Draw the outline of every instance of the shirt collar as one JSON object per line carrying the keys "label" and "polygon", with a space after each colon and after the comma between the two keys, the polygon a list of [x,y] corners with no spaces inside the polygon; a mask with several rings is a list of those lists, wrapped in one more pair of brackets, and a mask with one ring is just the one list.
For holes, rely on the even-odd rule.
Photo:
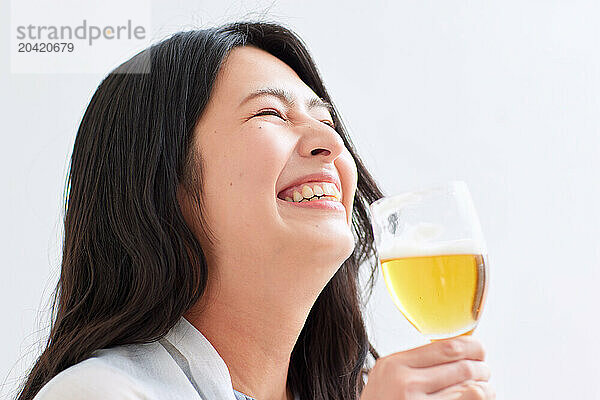
{"label": "shirt collar", "polygon": [[189,371],[185,371],[186,368],[182,368],[186,374],[192,374],[188,378],[201,394],[203,398],[214,398],[230,400],[235,400],[231,379],[228,368],[224,361],[206,337],[198,330],[186,319],[182,316],[173,328],[166,334],[165,339],[172,344],[187,361],[189,367]]}
{"label": "shirt collar", "polygon": [[[175,347],[182,356],[186,359],[189,366],[189,372],[186,367],[181,368],[186,375],[191,374],[188,378],[200,393],[201,397],[210,399],[215,398],[227,400],[236,400],[228,368],[224,361],[216,350],[204,335],[198,330],[186,319],[182,316],[173,328],[165,335],[165,339]],[[299,396],[295,392],[294,399],[299,400]]]}

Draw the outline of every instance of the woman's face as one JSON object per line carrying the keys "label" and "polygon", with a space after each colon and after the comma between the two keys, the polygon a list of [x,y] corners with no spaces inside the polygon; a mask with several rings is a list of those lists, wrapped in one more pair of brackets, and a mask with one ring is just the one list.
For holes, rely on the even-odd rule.
{"label": "woman's face", "polygon": [[[244,279],[240,284],[253,285],[279,278],[294,282],[309,276],[325,284],[354,249],[354,241],[351,229],[351,215],[357,180],[356,165],[337,132],[330,126],[332,119],[328,108],[321,106],[307,107],[309,100],[319,98],[288,65],[261,49],[247,46],[233,49],[221,68],[207,107],[195,129],[194,144],[203,161],[203,186],[199,188],[205,207],[206,220],[217,241],[214,248],[206,249],[207,242],[200,238],[202,244],[209,254],[209,262],[218,262],[220,276],[227,275],[232,279]],[[289,202],[294,195],[291,185],[302,195],[304,181],[314,194],[333,189],[332,182],[341,193],[341,201]],[[253,92],[267,88],[287,92],[294,102],[288,105],[283,99],[271,94],[250,96]],[[248,264],[255,269],[250,273],[239,273],[246,270]],[[313,175],[322,173],[329,174],[329,178]],[[304,195],[312,195],[304,188]],[[320,202],[322,207],[313,207]]]}

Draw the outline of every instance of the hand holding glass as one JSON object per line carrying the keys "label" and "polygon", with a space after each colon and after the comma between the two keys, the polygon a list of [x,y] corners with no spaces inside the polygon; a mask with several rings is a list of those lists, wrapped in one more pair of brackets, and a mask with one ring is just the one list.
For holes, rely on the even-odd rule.
{"label": "hand holding glass", "polygon": [[416,329],[433,341],[472,333],[477,325],[485,299],[488,281],[488,264],[486,247],[478,218],[467,185],[460,181],[453,181],[444,186],[382,198],[370,205],[375,240],[387,288],[395,304]]}

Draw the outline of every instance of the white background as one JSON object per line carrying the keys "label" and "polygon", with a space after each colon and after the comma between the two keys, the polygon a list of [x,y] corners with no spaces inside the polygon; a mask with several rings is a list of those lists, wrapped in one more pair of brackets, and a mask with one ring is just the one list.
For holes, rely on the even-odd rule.
{"label": "white background", "polygon": [[[295,29],[307,43],[367,165],[387,194],[454,179],[468,182],[489,247],[491,278],[488,299],[476,336],[484,343],[499,399],[600,399],[600,350],[598,313],[600,274],[600,160],[600,36],[598,3],[570,0],[559,1],[507,0],[490,2],[458,1],[339,2],[321,1],[257,2],[191,1],[152,2],[152,34],[157,40],[177,30],[218,24],[240,17],[256,17],[262,13]],[[36,341],[44,337],[46,303],[57,279],[60,263],[62,194],[74,135],[85,107],[103,74],[10,75],[8,5],[2,1],[0,15],[2,34],[0,63],[2,142],[0,146],[2,276],[0,290],[3,322],[0,331],[0,378],[5,384],[2,394],[9,394],[40,348]],[[376,346],[384,355],[426,343],[393,306],[381,276],[367,315]]]}

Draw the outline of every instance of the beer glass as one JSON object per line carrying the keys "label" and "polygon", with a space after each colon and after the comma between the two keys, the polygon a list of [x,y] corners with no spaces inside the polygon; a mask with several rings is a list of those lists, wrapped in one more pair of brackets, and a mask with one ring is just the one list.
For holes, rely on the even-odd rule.
{"label": "beer glass", "polygon": [[394,303],[414,327],[432,341],[471,334],[477,325],[485,299],[489,276],[486,246],[476,212],[466,182],[453,181],[441,186],[382,198],[370,205],[375,242],[385,282]]}

